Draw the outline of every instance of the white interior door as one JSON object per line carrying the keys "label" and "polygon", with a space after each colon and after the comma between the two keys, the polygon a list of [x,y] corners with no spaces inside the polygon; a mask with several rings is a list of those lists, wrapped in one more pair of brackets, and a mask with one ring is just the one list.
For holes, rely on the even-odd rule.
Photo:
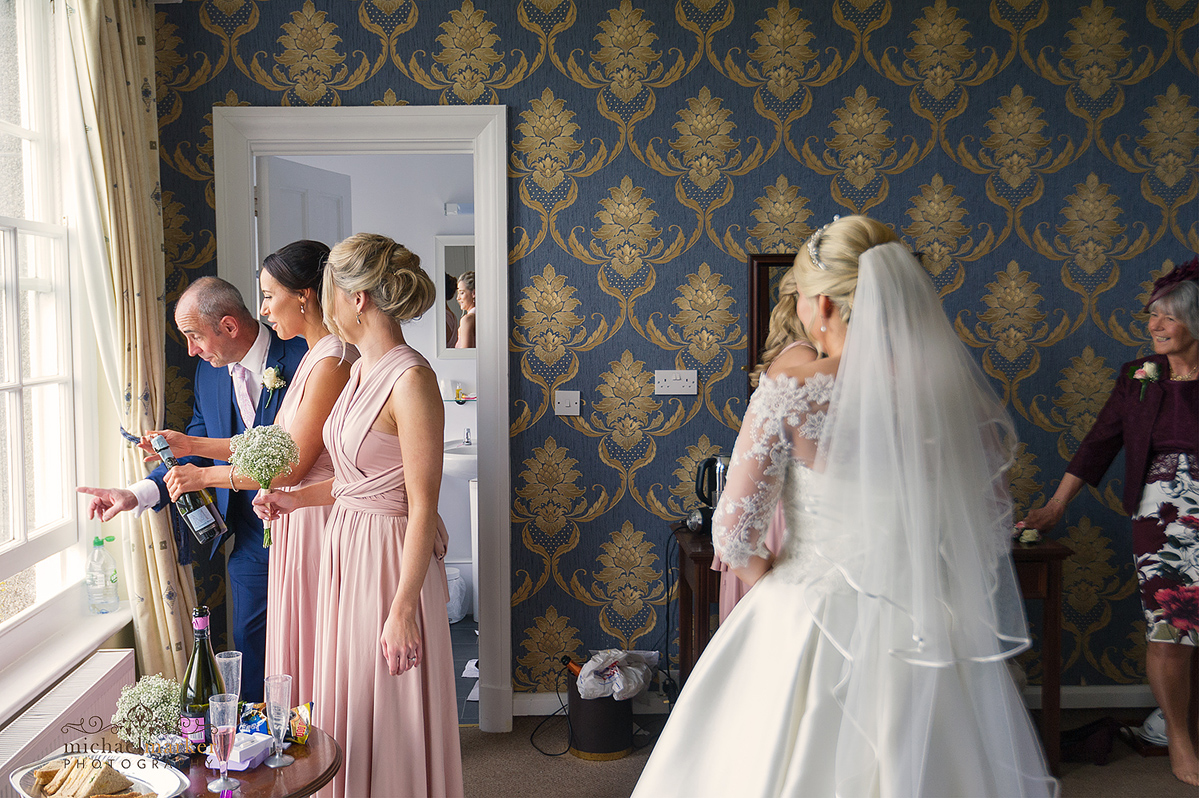
{"label": "white interior door", "polygon": [[[280,157],[257,157],[257,177],[258,257],[256,267],[261,264],[261,259],[289,243],[304,239],[320,241],[331,247],[351,234],[351,179],[349,175],[318,168]],[[255,301],[259,300],[256,290]]]}

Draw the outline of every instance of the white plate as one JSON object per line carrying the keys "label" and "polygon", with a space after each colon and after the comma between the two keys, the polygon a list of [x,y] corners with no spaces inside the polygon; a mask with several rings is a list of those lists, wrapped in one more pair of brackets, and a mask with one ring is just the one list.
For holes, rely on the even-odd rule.
{"label": "white plate", "polygon": [[170,798],[181,794],[189,783],[185,776],[172,766],[146,756],[114,752],[93,754],[57,755],[48,757],[32,765],[16,769],[9,779],[19,795],[31,798],[45,798],[41,790],[35,788],[36,782],[34,771],[55,760],[66,758],[89,758],[105,761],[132,781],[139,792],[155,792],[159,798]]}

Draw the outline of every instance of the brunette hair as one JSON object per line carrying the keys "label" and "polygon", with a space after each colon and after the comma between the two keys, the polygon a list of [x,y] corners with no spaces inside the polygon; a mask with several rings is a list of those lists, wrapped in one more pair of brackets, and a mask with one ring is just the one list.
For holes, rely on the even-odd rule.
{"label": "brunette hair", "polygon": [[263,270],[267,272],[284,288],[294,293],[300,293],[307,289],[313,289],[319,303],[323,272],[331,249],[322,242],[311,240],[299,240],[283,247],[266,257],[263,262]]}

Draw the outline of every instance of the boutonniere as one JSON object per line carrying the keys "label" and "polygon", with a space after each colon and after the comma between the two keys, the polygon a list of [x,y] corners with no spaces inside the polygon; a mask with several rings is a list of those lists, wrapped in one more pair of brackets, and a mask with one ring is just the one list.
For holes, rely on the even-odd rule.
{"label": "boutonniere", "polygon": [[282,377],[281,370],[277,367],[269,367],[264,370],[262,378],[262,386],[268,390],[268,402],[269,402],[275,390],[283,388],[287,383]]}
{"label": "boutonniere", "polygon": [[1143,401],[1147,385],[1152,382],[1157,382],[1160,378],[1160,371],[1158,365],[1150,361],[1146,361],[1138,368],[1135,367],[1130,376],[1141,383],[1140,401]]}

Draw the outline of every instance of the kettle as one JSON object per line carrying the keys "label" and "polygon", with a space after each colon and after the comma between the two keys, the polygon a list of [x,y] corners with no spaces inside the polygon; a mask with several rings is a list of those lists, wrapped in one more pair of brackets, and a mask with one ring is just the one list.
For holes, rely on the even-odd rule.
{"label": "kettle", "polygon": [[698,499],[709,507],[715,508],[724,489],[727,472],[730,462],[730,458],[713,456],[705,459],[699,464],[696,475],[696,494]]}
{"label": "kettle", "polygon": [[713,511],[717,504],[724,489],[730,458],[713,456],[705,459],[699,464],[696,474],[696,496],[704,504],[692,512],[686,524],[691,531],[700,532],[710,535]]}

